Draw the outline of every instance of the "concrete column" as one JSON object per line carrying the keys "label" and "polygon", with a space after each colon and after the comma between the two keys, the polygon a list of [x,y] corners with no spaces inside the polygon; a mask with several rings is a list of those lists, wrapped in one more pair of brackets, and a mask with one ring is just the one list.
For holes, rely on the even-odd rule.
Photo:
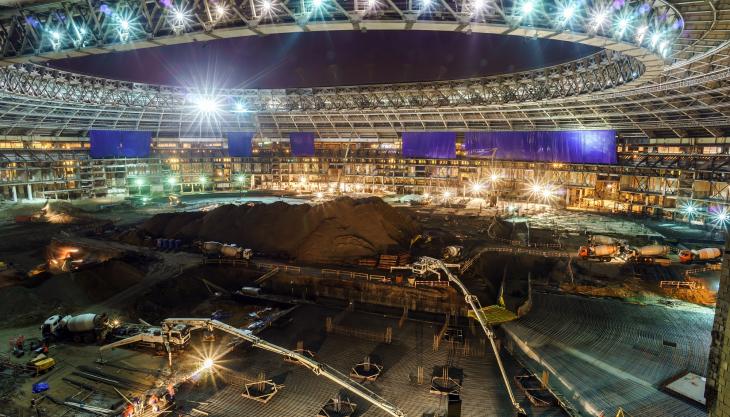
{"label": "concrete column", "polygon": [[18,201],[17,192],[17,188],[16,186],[12,186],[11,188],[12,194],[12,198],[13,202],[17,202]]}
{"label": "concrete column", "polygon": [[717,296],[717,300],[708,367],[707,381],[705,391],[705,396],[710,417],[730,417],[730,370],[728,366],[730,362],[730,256],[728,252],[730,248],[730,239],[726,239],[725,254],[723,259],[719,289]]}
{"label": "concrete column", "polygon": [[34,199],[33,198],[32,190],[32,186],[31,184],[27,184],[27,198],[30,200]]}

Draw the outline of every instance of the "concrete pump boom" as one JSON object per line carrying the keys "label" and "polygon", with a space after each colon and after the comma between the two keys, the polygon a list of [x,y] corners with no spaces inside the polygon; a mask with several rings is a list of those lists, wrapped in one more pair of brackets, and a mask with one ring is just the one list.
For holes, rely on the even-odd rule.
{"label": "concrete pump boom", "polygon": [[449,281],[453,282],[461,291],[465,297],[465,301],[469,304],[488,339],[494,352],[505,386],[513,406],[519,415],[527,416],[524,410],[516,399],[513,392],[504,368],[494,337],[494,333],[486,319],[483,312],[482,307],[477,297],[469,292],[465,285],[451,272],[443,261],[434,258],[426,257],[421,257],[417,263],[421,267],[439,275],[439,269],[447,276]]}
{"label": "concrete pump boom", "polygon": [[209,331],[217,329],[249,342],[255,347],[275,353],[289,358],[294,359],[317,375],[321,375],[374,405],[394,417],[405,417],[405,413],[380,396],[326,364],[318,362],[302,354],[268,342],[246,331],[216,320],[195,318],[168,318],[162,322],[163,333],[167,333],[177,324],[189,325],[194,329],[205,328]]}

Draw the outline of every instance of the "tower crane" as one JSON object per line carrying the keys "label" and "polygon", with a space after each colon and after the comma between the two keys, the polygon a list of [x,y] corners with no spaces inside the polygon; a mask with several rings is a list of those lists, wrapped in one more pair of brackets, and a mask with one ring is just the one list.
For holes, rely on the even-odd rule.
{"label": "tower crane", "polygon": [[307,356],[289,349],[273,344],[254,335],[249,330],[242,330],[219,321],[205,318],[168,318],[162,322],[163,333],[167,335],[171,334],[175,326],[184,325],[191,326],[192,329],[206,329],[211,332],[215,329],[247,341],[257,348],[272,352],[299,363],[310,370],[316,375],[322,376],[364,399],[394,417],[405,417],[405,413],[394,405],[362,385],[346,376],[330,366],[314,360]]}
{"label": "tower crane", "polygon": [[466,286],[449,270],[448,265],[441,260],[429,257],[421,257],[412,265],[414,271],[418,270],[423,272],[428,271],[441,276],[441,273],[445,274],[449,281],[454,283],[461,291],[464,295],[466,301],[473,311],[483,330],[490,342],[492,348],[506,389],[518,416],[526,416],[526,413],[515,397],[501,359],[495,340],[494,333],[485,316],[480,303],[477,297],[469,292]]}

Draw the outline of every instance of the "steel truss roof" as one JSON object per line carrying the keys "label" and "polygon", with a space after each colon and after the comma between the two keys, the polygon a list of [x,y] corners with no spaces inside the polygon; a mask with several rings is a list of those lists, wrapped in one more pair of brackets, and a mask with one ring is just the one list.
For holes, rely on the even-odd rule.
{"label": "steel truss roof", "polygon": [[[687,129],[702,128],[714,135],[722,135],[722,128],[730,126],[730,113],[728,99],[730,1],[671,1],[670,5],[655,3],[656,9],[680,13],[685,32],[674,40],[671,64],[658,71],[656,56],[643,45],[624,45],[595,34],[591,39],[583,35],[583,42],[605,47],[600,53],[555,67],[504,76],[446,82],[282,90],[226,90],[219,94],[242,101],[248,113],[226,112],[208,121],[197,118],[190,106],[190,90],[113,81],[67,73],[29,64],[15,65],[0,72],[0,134],[83,135],[90,128],[116,128],[152,130],[161,136],[209,136],[232,130],[254,129],[269,137],[284,137],[289,131],[314,130],[322,137],[393,137],[402,130],[440,130],[617,128],[628,134],[653,135],[655,131],[667,131],[677,136],[686,136]],[[501,23],[480,17],[464,19],[464,12],[429,14],[429,20],[406,13],[409,5],[387,1],[387,9],[377,13],[378,22],[400,22],[402,30],[449,23],[464,31],[501,25],[501,32],[557,38],[574,36],[537,25],[529,30],[507,22],[511,6],[504,6]],[[376,25],[368,16],[353,20],[356,4],[331,3],[349,13],[333,12],[332,22],[324,23],[316,18],[306,21],[286,18],[260,19],[256,25],[242,18],[225,30],[245,29],[265,32],[293,24],[303,30],[320,25],[336,26],[346,18],[350,29]],[[52,10],[58,10],[59,3],[26,10],[13,10],[0,17],[0,25],[5,25],[2,42],[17,41],[8,33],[7,22],[30,13],[46,13],[45,25],[53,23]],[[201,23],[179,32],[154,32],[172,43],[189,40],[190,33],[209,33]],[[644,51],[642,56],[616,50],[619,46]],[[6,49],[3,56],[19,56],[26,49]],[[117,48],[150,46],[130,43],[105,47]],[[291,2],[281,5],[298,15]],[[452,7],[452,3],[440,1],[437,7]],[[60,52],[44,52],[36,47],[48,57]],[[89,52],[97,46],[83,46]]]}

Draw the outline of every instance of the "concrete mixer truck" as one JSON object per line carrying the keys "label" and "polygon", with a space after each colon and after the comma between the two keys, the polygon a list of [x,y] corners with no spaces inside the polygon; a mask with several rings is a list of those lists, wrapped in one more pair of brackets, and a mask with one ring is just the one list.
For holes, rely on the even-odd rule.
{"label": "concrete mixer truck", "polygon": [[669,253],[671,248],[663,245],[649,245],[636,248],[633,248],[628,251],[628,256],[627,260],[638,263],[658,265],[663,266],[667,266],[671,265],[671,260],[665,256]]}
{"label": "concrete mixer truck", "polygon": [[103,342],[113,327],[106,314],[101,314],[87,313],[74,316],[68,315],[64,316],[58,315],[54,315],[48,318],[41,326],[41,332],[43,339],[47,342],[65,340],[70,340],[77,343],[86,343]]}
{"label": "concrete mixer truck", "polygon": [[722,256],[722,251],[718,248],[705,248],[697,250],[683,250],[679,252],[679,259],[682,264],[702,263],[719,262]]}
{"label": "concrete mixer truck", "polygon": [[604,262],[609,262],[620,254],[620,247],[615,244],[600,244],[602,245],[581,246],[579,250],[579,256],[583,259],[589,259],[598,260]]}
{"label": "concrete mixer truck", "polygon": [[250,260],[252,258],[253,254],[252,250],[250,249],[240,247],[234,244],[228,244],[212,241],[206,241],[199,244],[203,254],[208,257],[240,259]]}

